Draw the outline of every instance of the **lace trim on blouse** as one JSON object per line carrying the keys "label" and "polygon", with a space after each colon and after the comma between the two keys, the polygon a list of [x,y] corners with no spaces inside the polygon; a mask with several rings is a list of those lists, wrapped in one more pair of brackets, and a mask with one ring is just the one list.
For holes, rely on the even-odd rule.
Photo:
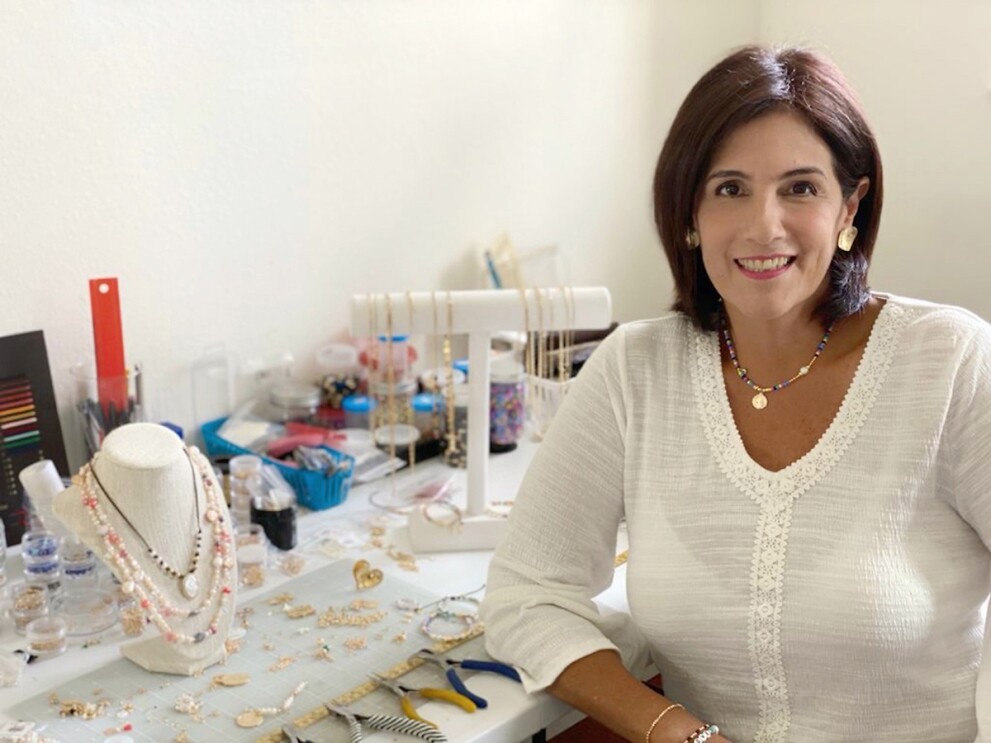
{"label": "lace trim on blouse", "polygon": [[767,470],[749,457],[734,420],[722,374],[718,333],[697,333],[693,349],[692,377],[706,438],[721,471],[740,490],[760,506],[752,559],[749,622],[749,647],[760,711],[756,740],[768,743],[786,741],[790,723],[790,709],[780,641],[786,549],[794,500],[819,482],[842,456],[863,426],[885,379],[897,345],[898,334],[906,319],[905,309],[889,299],[880,310],[852,381],[834,420],[809,452],[778,472]]}

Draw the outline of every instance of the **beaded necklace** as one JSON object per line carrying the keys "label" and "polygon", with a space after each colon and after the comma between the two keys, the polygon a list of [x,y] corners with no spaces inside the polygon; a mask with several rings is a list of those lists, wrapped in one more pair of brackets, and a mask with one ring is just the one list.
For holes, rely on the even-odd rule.
{"label": "beaded necklace", "polygon": [[796,380],[809,374],[813,366],[824,349],[836,323],[835,319],[830,323],[818,344],[812,357],[806,365],[801,367],[797,373],[787,380],[769,387],[765,387],[758,385],[749,378],[746,368],[741,366],[738,361],[728,324],[724,315],[722,319],[722,333],[725,340],[729,357],[738,377],[748,386],[756,392],[751,401],[754,408],[758,410],[762,410],[767,407],[768,402],[766,394],[778,391],[790,385]]}
{"label": "beaded necklace", "polygon": [[187,598],[191,599],[195,598],[199,590],[198,580],[195,575],[201,552],[203,536],[203,531],[200,516],[199,495],[195,468],[187,451],[183,449],[189,462],[192,478],[192,489],[196,516],[195,521],[197,529],[194,548],[189,567],[185,573],[180,573],[165,561],[121,510],[97,475],[95,469],[91,469],[93,478],[100,490],[117,513],[134,533],[145,547],[149,555],[165,573],[178,580],[182,594]]}
{"label": "beaded necklace", "polygon": [[[214,556],[211,562],[213,568],[209,590],[197,607],[186,609],[172,605],[152,578],[142,568],[111,524],[97,497],[94,473],[90,464],[85,465],[73,480],[80,487],[83,503],[96,530],[104,542],[104,558],[111,564],[120,580],[122,592],[127,595],[134,595],[147,618],[155,624],[168,642],[183,644],[199,643],[218,632],[220,615],[230,600],[233,592],[231,578],[234,562],[231,556],[231,535],[225,524],[220,497],[207,473],[205,459],[194,446],[187,453],[199,468],[199,478],[205,493],[206,509],[204,517],[211,526]],[[205,628],[190,635],[176,630],[166,619],[174,617],[182,619],[197,616],[216,600],[216,604]]]}

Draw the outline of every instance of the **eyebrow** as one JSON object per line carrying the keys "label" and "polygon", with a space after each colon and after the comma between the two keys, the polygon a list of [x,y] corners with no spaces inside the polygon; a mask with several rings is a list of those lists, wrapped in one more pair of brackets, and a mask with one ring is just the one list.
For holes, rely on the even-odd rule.
{"label": "eyebrow", "polygon": [[[812,166],[805,166],[787,171],[780,176],[778,180],[783,180],[792,177],[804,175],[817,175],[826,177],[824,172],[820,168]],[[714,179],[723,178],[739,178],[745,180],[750,180],[750,176],[741,171],[735,170],[719,170],[714,172],[707,177],[706,182]]]}

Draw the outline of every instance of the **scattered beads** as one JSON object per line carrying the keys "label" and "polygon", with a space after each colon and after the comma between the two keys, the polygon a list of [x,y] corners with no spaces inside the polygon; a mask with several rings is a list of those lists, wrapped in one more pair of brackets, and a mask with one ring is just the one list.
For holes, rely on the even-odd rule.
{"label": "scattered beads", "polygon": [[296,662],[296,658],[292,656],[282,656],[273,664],[269,666],[268,671],[273,672],[281,670],[291,665]]}
{"label": "scattered beads", "polygon": [[387,555],[396,562],[399,568],[409,572],[418,572],[419,568],[414,555],[397,550],[394,546],[390,546],[387,550]]}
{"label": "scattered beads", "polygon": [[290,604],[294,601],[294,595],[288,592],[284,592],[273,597],[264,602],[268,605],[275,606],[279,605]]}
{"label": "scattered beads", "polygon": [[346,609],[339,611],[332,607],[318,616],[318,627],[325,628],[331,626],[342,626],[365,627],[382,620],[387,616],[386,612],[380,611],[369,614],[361,614]]}
{"label": "scattered beads", "polygon": [[353,653],[367,648],[367,643],[366,638],[360,636],[356,636],[347,639],[343,644],[349,655]]}
{"label": "scattered beads", "polygon": [[289,619],[296,619],[308,617],[316,613],[316,609],[311,605],[307,604],[303,604],[295,607],[287,607],[285,612]]}

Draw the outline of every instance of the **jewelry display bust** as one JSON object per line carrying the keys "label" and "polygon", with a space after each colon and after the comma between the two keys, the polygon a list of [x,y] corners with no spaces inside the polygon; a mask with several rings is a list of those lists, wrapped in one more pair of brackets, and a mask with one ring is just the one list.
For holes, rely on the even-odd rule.
{"label": "jewelry display bust", "polygon": [[236,570],[231,539],[230,517],[221,490],[205,457],[194,448],[187,448],[172,431],[156,424],[138,423],[118,427],[107,436],[99,452],[73,479],[73,485],[54,498],[54,514],[101,558],[121,582],[121,591],[132,596],[161,635],[121,646],[122,655],[147,670],[189,676],[225,659],[225,645],[235,604]]}

